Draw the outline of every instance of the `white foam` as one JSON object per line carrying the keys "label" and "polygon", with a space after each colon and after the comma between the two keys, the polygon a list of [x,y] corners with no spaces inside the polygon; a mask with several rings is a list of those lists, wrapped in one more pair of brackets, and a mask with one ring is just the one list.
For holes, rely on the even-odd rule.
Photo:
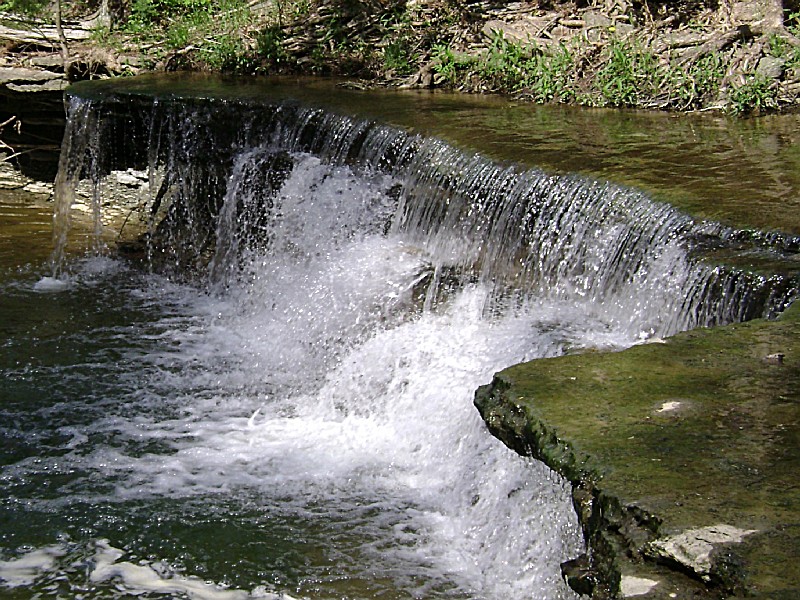
{"label": "white foam", "polygon": [[31,586],[39,577],[53,569],[58,558],[64,555],[64,549],[58,545],[53,545],[29,551],[18,558],[0,562],[0,584],[10,587]]}
{"label": "white foam", "polygon": [[[296,307],[308,320],[293,324],[252,310],[213,319],[213,326],[183,332],[185,347],[169,354],[172,364],[198,364],[214,394],[184,398],[183,418],[114,422],[123,435],[169,440],[176,452],[132,457],[111,448],[91,453],[96,467],[111,475],[125,475],[116,488],[116,498],[177,497],[226,493],[243,487],[280,495],[283,507],[302,513],[308,501],[345,512],[363,502],[379,501],[391,529],[381,534],[385,539],[381,554],[364,554],[362,569],[427,564],[428,576],[450,578],[489,597],[517,597],[534,588],[550,598],[571,597],[560,579],[557,564],[579,551],[581,541],[565,484],[540,464],[522,459],[487,434],[471,400],[477,386],[488,381],[496,369],[524,355],[556,353],[560,340],[573,334],[538,327],[536,314],[489,321],[480,316],[484,291],[476,287],[457,296],[446,311],[425,314],[377,332],[346,351],[328,350],[339,354],[319,384],[307,390],[302,384],[288,395],[254,394],[261,376],[271,380],[285,359],[274,357],[278,350],[286,356],[301,356],[299,345],[320,340],[322,331],[305,339],[284,335],[286,327],[306,327],[315,317],[308,301]],[[177,392],[192,384],[188,370],[173,381]],[[317,362],[289,363],[300,370]]]}
{"label": "white foam", "polygon": [[[226,589],[216,584],[203,581],[197,578],[161,572],[148,563],[138,564],[120,560],[125,552],[112,546],[106,540],[98,540],[97,551],[94,557],[94,565],[89,578],[94,584],[114,579],[126,592],[134,595],[153,592],[176,594],[184,594],[191,600],[245,600],[255,597],[248,591]],[[287,597],[279,594],[258,595],[258,597],[270,600],[279,600]]]}
{"label": "white foam", "polygon": [[35,283],[33,287],[34,290],[40,292],[59,292],[68,289],[70,286],[70,282],[63,279],[49,276],[45,276]]}
{"label": "white foam", "polygon": [[[90,543],[94,548],[94,552],[86,563],[89,580],[95,586],[113,582],[114,591],[132,595],[139,595],[153,592],[167,594],[178,594],[191,600],[297,600],[285,593],[268,591],[264,586],[258,586],[252,590],[229,589],[224,586],[175,572],[167,564],[142,561],[137,564],[122,560],[125,555],[124,551],[111,545],[107,540],[101,539]],[[77,563],[70,559],[67,544],[57,544],[32,550],[17,558],[0,562],[0,586],[13,588],[33,585],[38,579],[45,578],[67,580]],[[85,583],[74,581],[70,584],[85,587]]]}
{"label": "white foam", "polygon": [[[458,282],[438,296],[426,293],[438,261],[430,248],[415,246],[399,234],[383,235],[385,216],[380,179],[361,185],[346,168],[331,169],[308,157],[297,164],[318,194],[309,199],[302,190],[303,177],[291,177],[276,201],[281,217],[267,233],[271,248],[242,251],[234,265],[218,273],[226,284],[207,296],[158,279],[133,293],[137,304],[164,309],[164,318],[143,331],[119,332],[147,348],[127,354],[133,391],[80,431],[69,431],[69,452],[58,457],[59,468],[85,472],[98,484],[93,498],[84,481],[64,484],[64,504],[81,495],[88,502],[160,502],[198,498],[211,506],[252,494],[263,505],[301,523],[321,510],[325,518],[311,517],[322,552],[343,553],[342,578],[367,581],[382,572],[398,592],[426,598],[428,586],[439,585],[467,598],[575,598],[560,576],[559,563],[582,552],[582,538],[566,483],[539,463],[521,458],[488,434],[473,404],[475,389],[503,367],[527,359],[555,355],[575,346],[624,344],[624,334],[578,304],[549,299],[508,307],[497,301],[486,316],[491,284]],[[171,593],[254,594],[245,590],[230,590],[173,572],[167,575],[153,563],[130,563],[110,547],[98,547],[96,580],[122,582],[127,588]],[[83,281],[101,281],[107,268],[81,270]],[[335,536],[325,535],[338,527],[349,533],[345,548]],[[41,469],[41,463],[21,461],[15,469]],[[89,444],[88,440],[105,439],[111,432],[114,444]],[[350,195],[358,200],[353,208],[342,200]]]}

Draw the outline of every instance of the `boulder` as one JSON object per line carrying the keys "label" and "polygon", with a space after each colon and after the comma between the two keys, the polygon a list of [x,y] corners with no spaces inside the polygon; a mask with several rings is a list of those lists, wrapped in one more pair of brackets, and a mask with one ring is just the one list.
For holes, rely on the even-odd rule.
{"label": "boulder", "polygon": [[782,78],[786,69],[786,64],[784,60],[769,55],[765,55],[760,59],[756,68],[756,74],[764,77],[768,79],[778,80]]}

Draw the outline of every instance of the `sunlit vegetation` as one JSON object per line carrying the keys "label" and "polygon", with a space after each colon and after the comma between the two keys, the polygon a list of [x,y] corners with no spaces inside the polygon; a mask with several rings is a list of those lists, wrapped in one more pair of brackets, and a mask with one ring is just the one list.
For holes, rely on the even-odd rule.
{"label": "sunlit vegetation", "polygon": [[[710,2],[642,2],[624,9],[596,0],[581,8],[566,2],[487,6],[456,0],[137,0],[105,0],[113,9],[106,24],[97,26],[93,41],[122,54],[134,54],[145,69],[194,69],[249,74],[299,73],[352,76],[370,84],[451,87],[462,91],[512,94],[537,103],[569,103],[601,107],[631,107],[670,110],[720,110],[735,114],[762,113],[800,104],[800,1],[784,0],[784,25],[770,29],[723,26],[722,5]],[[24,8],[28,13],[47,9],[43,0],[0,0],[5,9]],[[85,0],[88,8],[97,8],[102,0]],[[780,0],[757,0],[756,4]]]}

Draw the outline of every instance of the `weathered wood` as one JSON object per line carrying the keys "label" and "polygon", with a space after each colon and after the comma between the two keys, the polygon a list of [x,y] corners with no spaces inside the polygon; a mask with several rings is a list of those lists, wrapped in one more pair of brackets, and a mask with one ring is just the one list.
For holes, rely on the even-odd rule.
{"label": "weathered wood", "polygon": [[735,29],[728,31],[705,42],[694,50],[689,52],[680,60],[680,64],[685,65],[702,56],[723,50],[738,41],[743,41],[754,38],[753,33],[749,26],[745,25],[741,25]]}
{"label": "weathered wood", "polygon": [[[54,26],[42,24],[38,25],[34,25],[26,29],[10,27],[0,24],[0,39],[11,43],[20,45],[29,44],[56,49],[60,49],[60,44],[58,32]],[[82,42],[87,40],[92,36],[92,31],[78,27],[72,27],[68,26],[64,28],[64,34],[68,43],[73,42]]]}

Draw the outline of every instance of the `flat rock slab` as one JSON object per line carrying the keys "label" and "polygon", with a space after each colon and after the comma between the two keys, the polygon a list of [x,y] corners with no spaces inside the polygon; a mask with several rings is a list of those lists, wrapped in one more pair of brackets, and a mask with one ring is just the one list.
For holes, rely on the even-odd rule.
{"label": "flat rock slab", "polygon": [[65,89],[68,84],[66,77],[61,73],[57,73],[41,69],[35,69],[20,67],[0,67],[0,86],[4,86],[10,90],[17,92],[59,91]]}
{"label": "flat rock slab", "polygon": [[476,395],[476,404],[493,433],[516,450],[534,455],[569,479],[584,496],[576,493],[576,507],[589,535],[613,535],[616,555],[609,558],[619,579],[611,586],[631,597],[652,598],[685,597],[686,586],[701,584],[711,597],[725,597],[800,598],[800,484],[800,306],[797,302],[776,321],[757,321],[682,333],[662,343],[642,345],[619,352],[593,352],[519,364],[500,373]]}
{"label": "flat rock slab", "polygon": [[[55,26],[40,22],[28,28],[16,27],[9,27],[0,23],[0,40],[18,44],[25,44],[38,45],[50,47],[58,47],[59,43],[59,37],[58,32]],[[92,29],[78,26],[65,26],[62,31],[69,42],[84,41],[90,39],[92,35]]]}

